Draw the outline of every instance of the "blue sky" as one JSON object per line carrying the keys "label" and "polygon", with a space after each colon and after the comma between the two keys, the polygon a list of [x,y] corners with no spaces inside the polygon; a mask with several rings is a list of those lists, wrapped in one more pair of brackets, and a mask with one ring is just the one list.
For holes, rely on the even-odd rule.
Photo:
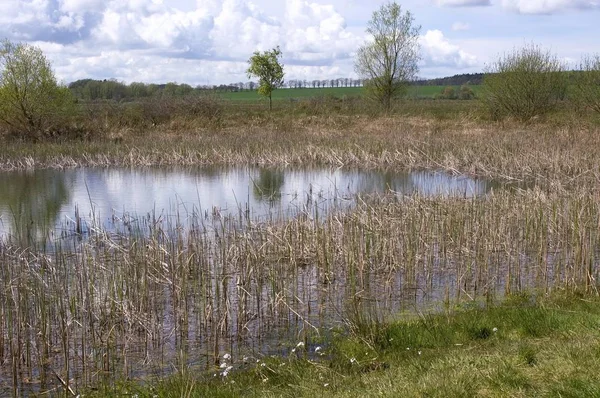
{"label": "blue sky", "polygon": [[[378,0],[125,0],[1,0],[0,5],[0,37],[32,43],[42,48],[52,63],[58,78],[65,82],[86,78],[108,79],[162,83],[171,81],[195,85],[243,82],[248,80],[245,73],[249,56],[256,50],[266,50],[278,45],[283,50],[286,79],[328,79],[340,77],[354,77],[353,58],[357,48],[366,40],[365,29],[373,11],[386,1]],[[600,53],[600,0],[407,0],[398,2],[406,10],[410,10],[421,27],[421,50],[420,77],[436,77],[481,71],[500,54],[532,42],[550,50],[572,68],[583,55]]]}

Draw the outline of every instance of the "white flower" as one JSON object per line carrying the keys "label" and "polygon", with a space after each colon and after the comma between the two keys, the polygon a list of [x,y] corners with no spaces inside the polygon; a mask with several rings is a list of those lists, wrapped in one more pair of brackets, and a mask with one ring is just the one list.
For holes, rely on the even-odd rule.
{"label": "white flower", "polygon": [[222,373],[223,378],[224,377],[227,377],[229,373],[233,368],[232,366],[228,366]]}
{"label": "white flower", "polygon": [[421,351],[418,351],[418,355],[421,355]]}
{"label": "white flower", "polygon": [[492,329],[494,333],[498,331],[498,329],[499,328],[495,327]]}
{"label": "white flower", "polygon": [[328,387],[329,385],[329,383],[325,383],[324,386],[324,387]]}
{"label": "white flower", "polygon": [[318,346],[315,348],[315,353],[319,353],[322,349],[322,347]]}
{"label": "white flower", "polygon": [[299,342],[296,346],[296,348],[301,348],[305,347],[305,343],[303,342]]}
{"label": "white flower", "polygon": [[231,356],[229,353],[225,353],[223,356],[223,359],[226,361],[231,360],[232,357]]}
{"label": "white flower", "polygon": [[355,360],[357,359],[353,357],[353,358],[350,359],[350,363],[353,364],[357,363],[359,361]]}
{"label": "white flower", "polygon": [[227,367],[228,366],[227,363],[224,362],[220,364],[220,368],[223,369]]}

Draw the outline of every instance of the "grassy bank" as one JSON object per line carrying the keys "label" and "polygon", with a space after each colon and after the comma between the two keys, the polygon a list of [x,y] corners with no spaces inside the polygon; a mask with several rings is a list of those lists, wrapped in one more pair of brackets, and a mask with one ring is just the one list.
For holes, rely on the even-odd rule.
{"label": "grassy bank", "polygon": [[338,334],[325,346],[300,344],[287,358],[263,358],[246,363],[240,358],[223,359],[224,366],[199,376],[180,369],[177,375],[145,385],[125,383],[91,392],[88,396],[116,396],[136,394],[141,397],[183,397],[290,396],[315,397],[324,395],[342,397],[384,396],[395,397],[477,397],[588,397],[600,395],[597,377],[600,367],[600,335],[597,330],[600,319],[600,300],[596,297],[558,294],[549,297],[520,295],[510,298],[500,305],[466,307],[449,311],[445,314],[414,316],[388,323],[368,323],[351,334]]}

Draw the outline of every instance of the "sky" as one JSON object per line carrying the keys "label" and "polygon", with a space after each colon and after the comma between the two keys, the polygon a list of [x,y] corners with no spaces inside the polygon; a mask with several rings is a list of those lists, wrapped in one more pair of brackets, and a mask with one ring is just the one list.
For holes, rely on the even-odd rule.
{"label": "sky", "polygon": [[[319,80],[343,77],[357,77],[354,71],[354,54],[368,37],[365,30],[372,13],[388,0],[0,0],[0,38],[32,44],[41,48],[51,62],[58,79],[65,83],[86,78],[151,83],[177,82],[197,85],[247,82],[247,61],[254,51],[264,51],[280,46],[287,79]],[[582,56],[600,53],[600,0],[404,0],[397,3],[413,14],[415,24],[421,26],[420,36],[421,56],[419,76],[423,78],[443,77],[457,74],[481,72],[498,57],[517,48],[533,43],[551,51],[571,67],[575,67]]]}

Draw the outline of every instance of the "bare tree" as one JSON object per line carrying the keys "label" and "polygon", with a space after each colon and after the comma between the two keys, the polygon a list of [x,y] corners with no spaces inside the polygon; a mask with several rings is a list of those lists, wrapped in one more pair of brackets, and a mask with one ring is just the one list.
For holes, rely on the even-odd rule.
{"label": "bare tree", "polygon": [[404,12],[396,2],[382,5],[380,9],[374,12],[366,30],[372,37],[372,41],[367,43],[358,50],[355,62],[355,70],[364,81],[364,85],[368,96],[382,104],[387,111],[391,108],[392,100],[405,92],[409,81],[415,78],[418,72],[419,52],[420,48],[418,40],[421,26],[414,25],[414,18],[408,10]]}

